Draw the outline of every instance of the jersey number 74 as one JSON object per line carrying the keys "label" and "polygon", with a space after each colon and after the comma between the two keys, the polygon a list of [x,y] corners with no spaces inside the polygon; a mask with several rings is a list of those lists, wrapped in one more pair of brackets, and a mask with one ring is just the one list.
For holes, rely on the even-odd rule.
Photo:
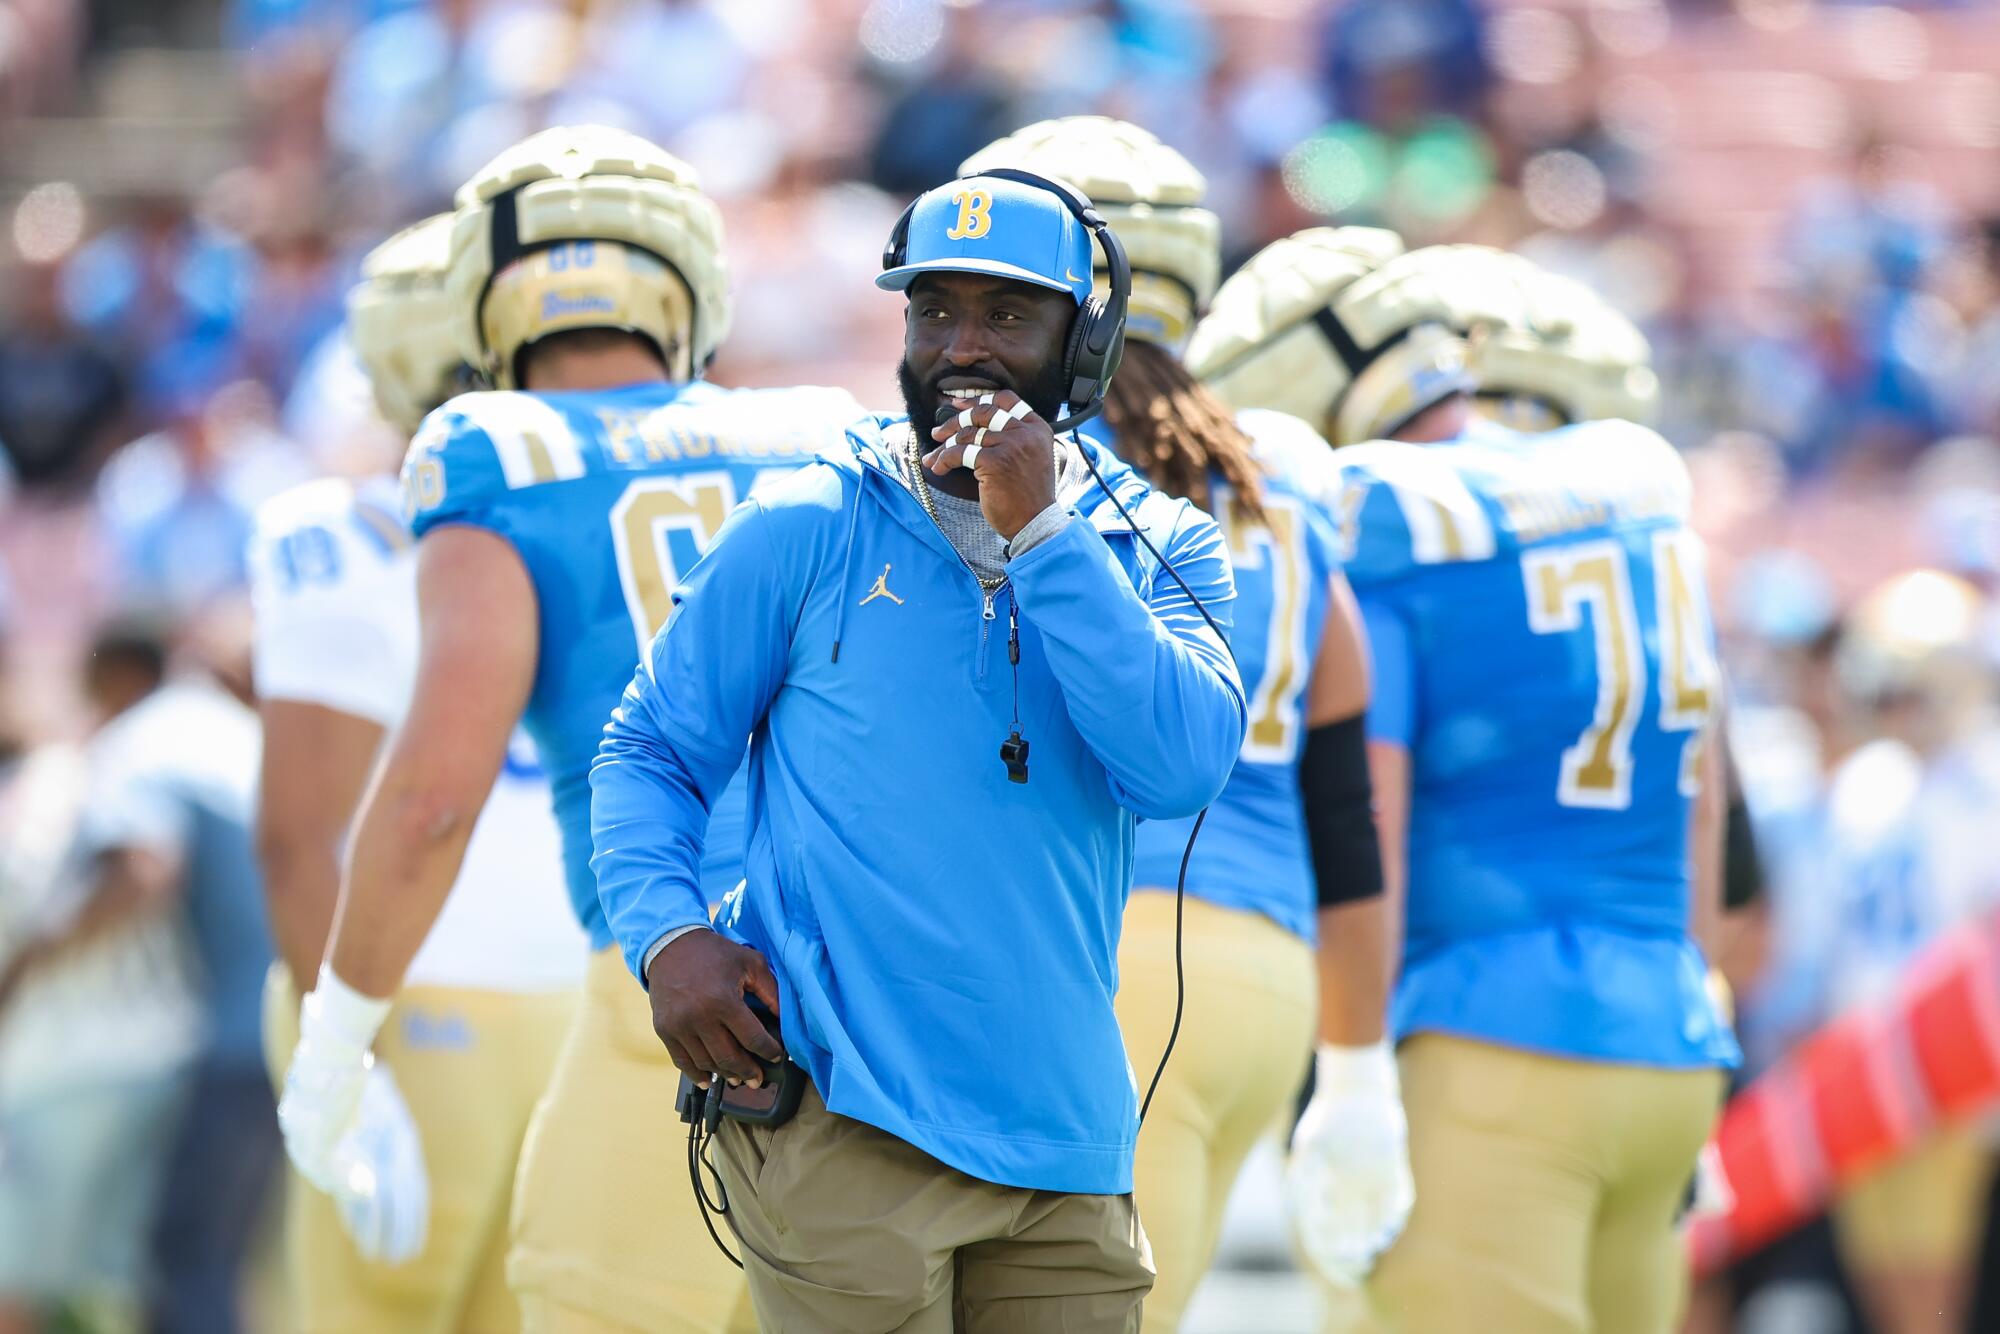
{"label": "jersey number 74", "polygon": [[[1562,754],[1556,799],[1565,806],[1623,811],[1631,805],[1632,743],[1647,686],[1648,659],[1638,623],[1630,565],[1623,545],[1611,539],[1597,539],[1527,552],[1521,557],[1530,629],[1539,634],[1583,633],[1585,605],[1590,608],[1588,631],[1594,639],[1597,680],[1596,707],[1587,727]],[[1690,798],[1699,788],[1700,748],[1715,705],[1719,673],[1714,654],[1712,623],[1701,581],[1701,548],[1691,532],[1679,529],[1654,533],[1651,550],[1660,661],[1659,727],[1664,731],[1690,733],[1682,748],[1679,791]]]}

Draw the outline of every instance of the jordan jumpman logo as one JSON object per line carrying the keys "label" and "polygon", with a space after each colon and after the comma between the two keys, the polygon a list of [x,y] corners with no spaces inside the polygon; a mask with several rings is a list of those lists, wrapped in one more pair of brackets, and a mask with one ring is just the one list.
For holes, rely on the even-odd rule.
{"label": "jordan jumpman logo", "polygon": [[893,563],[885,563],[883,571],[877,578],[868,594],[856,605],[866,605],[877,598],[886,598],[897,605],[903,605],[905,601],[890,591],[887,585],[887,579]]}

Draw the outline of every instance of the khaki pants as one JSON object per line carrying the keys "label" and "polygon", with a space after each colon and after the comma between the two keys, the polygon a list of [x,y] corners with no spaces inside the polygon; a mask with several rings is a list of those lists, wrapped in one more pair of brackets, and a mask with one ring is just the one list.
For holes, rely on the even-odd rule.
{"label": "khaki pants", "polygon": [[719,1129],[712,1155],[727,1191],[728,1218],[740,1246],[760,1327],[768,1334],[1135,1334],[1154,1271],[1131,1197],[1055,1193],[999,1186],[962,1174],[874,1126],[828,1112],[811,1088],[797,1117],[773,1131],[726,1120]]}
{"label": "khaki pants", "polygon": [[[1225,908],[1192,897],[1185,899],[1185,1010],[1182,1028],[1138,1140],[1134,1193],[1160,1278],[1145,1303],[1144,1331],[1170,1334],[1179,1328],[1188,1302],[1212,1259],[1229,1193],[1252,1145],[1278,1122],[1297,1096],[1310,1059],[1317,1000],[1313,952],[1306,942],[1260,914]],[[1124,918],[1117,1009],[1129,1056],[1144,1090],[1165,1047],[1175,1010],[1174,896],[1143,890],[1132,895]]]}
{"label": "khaki pants", "polygon": [[[393,1267],[367,1261],[354,1249],[330,1197],[288,1173],[285,1207],[285,1254],[294,1325],[301,1334],[351,1334],[356,1331],[395,1331],[399,1334],[507,1334],[521,1327],[521,1314],[505,1278],[509,1205],[523,1138],[577,1001],[571,992],[520,994],[416,986],[401,992],[374,1046],[377,1057],[392,1071],[420,1132],[431,1190],[431,1216],[424,1248],[411,1262]],[[263,1032],[267,1065],[278,1082],[297,1042],[299,1001],[286,969],[278,964],[266,979]]]}
{"label": "khaki pants", "polygon": [[743,1278],[718,1251],[703,1225],[689,1181],[685,1128],[673,1110],[679,1075],[652,1028],[648,998],[612,947],[591,957],[580,1004],[523,1148],[513,1216],[513,1246],[506,1266],[528,1334],[757,1334]]}
{"label": "khaki pants", "polygon": [[1417,1199],[1408,1228],[1379,1264],[1367,1287],[1372,1312],[1349,1294],[1331,1294],[1329,1330],[1391,1329],[1401,1334],[1669,1334],[1681,1312],[1687,1282],[1681,1244],[1674,1223],[1701,1148],[1719,1111],[1725,1081],[1720,1070],[1669,1070],[1568,1060],[1437,1034],[1422,1034],[1404,1043],[1399,1058]]}

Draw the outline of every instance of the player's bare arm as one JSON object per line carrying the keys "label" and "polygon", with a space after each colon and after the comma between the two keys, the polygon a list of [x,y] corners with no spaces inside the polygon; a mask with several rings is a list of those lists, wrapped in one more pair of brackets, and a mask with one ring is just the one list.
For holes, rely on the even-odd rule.
{"label": "player's bare arm", "polygon": [[1409,749],[1397,743],[1371,740],[1368,745],[1368,761],[1381,854],[1384,890],[1382,897],[1391,939],[1391,957],[1400,957],[1402,908],[1406,890],[1408,858],[1407,850],[1411,784],[1411,759]]}
{"label": "player's bare arm", "polygon": [[374,721],[316,703],[286,699],[264,699],[259,708],[264,740],[256,835],[272,930],[278,952],[294,980],[309,985],[323,958],[339,895],[341,846],[381,746],[384,729]]}
{"label": "player's bare arm", "polygon": [[453,526],[425,537],[419,551],[419,598],[423,645],[412,704],[359,815],[328,956],[333,973],[364,996],[391,995],[445,903],[479,812],[505,759],[508,740],[532,688],[537,656],[537,603],[527,574],[514,550],[496,534]]}
{"label": "player's bare arm", "polygon": [[1689,913],[1689,931],[1701,946],[1705,957],[1713,962],[1727,954],[1725,920],[1725,842],[1728,813],[1727,737],[1723,717],[1719,712],[1705,739],[1699,761],[1699,789],[1690,808],[1690,860],[1693,871]]}

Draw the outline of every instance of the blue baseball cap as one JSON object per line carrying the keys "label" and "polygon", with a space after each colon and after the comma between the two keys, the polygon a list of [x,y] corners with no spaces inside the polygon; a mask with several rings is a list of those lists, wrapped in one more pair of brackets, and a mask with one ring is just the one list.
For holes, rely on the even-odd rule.
{"label": "blue baseball cap", "polygon": [[920,274],[933,271],[987,274],[1069,293],[1080,306],[1092,291],[1093,243],[1090,232],[1056,193],[1020,181],[994,176],[970,176],[951,181],[920,196],[910,212],[900,261],[875,278],[879,288],[904,291]]}

